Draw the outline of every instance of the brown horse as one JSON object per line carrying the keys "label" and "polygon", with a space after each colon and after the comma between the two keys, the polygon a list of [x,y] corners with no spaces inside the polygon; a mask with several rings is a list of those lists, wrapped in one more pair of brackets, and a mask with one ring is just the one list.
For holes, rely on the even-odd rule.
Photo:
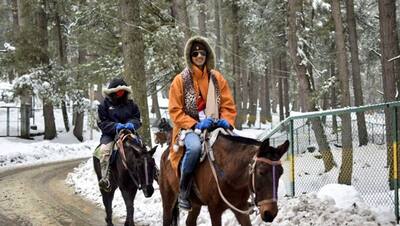
{"label": "brown horse", "polygon": [[[253,202],[258,208],[262,219],[266,222],[272,222],[278,212],[277,201],[277,192],[279,179],[283,172],[283,169],[279,160],[288,149],[289,143],[288,141],[276,148],[269,146],[269,139],[262,142],[247,138],[220,134],[212,147],[213,156],[216,160],[212,162],[209,153],[206,160],[198,165],[194,177],[196,189],[192,189],[190,197],[192,204],[192,208],[186,220],[186,225],[196,225],[196,221],[202,205],[207,205],[211,219],[212,225],[217,226],[221,225],[221,215],[228,208],[232,210],[236,218],[241,225],[251,225],[249,214],[249,205],[248,200],[250,195],[254,196]],[[177,200],[179,189],[179,180],[168,159],[168,149],[163,154],[161,160],[161,170],[159,179],[159,183],[163,206],[163,226],[177,225],[179,213],[177,205]],[[223,201],[222,194],[226,200],[228,201]],[[218,183],[215,181],[217,176]],[[232,205],[228,206],[227,202]]]}
{"label": "brown horse", "polygon": [[[110,184],[111,182],[111,191],[107,192],[100,189],[106,213],[106,217],[105,220],[108,226],[112,226],[112,201],[114,196],[115,190],[119,187],[125,203],[127,214],[124,226],[130,226],[134,225],[133,216],[134,210],[133,203],[138,189],[142,189],[145,197],[151,197],[154,191],[153,184],[154,179],[157,173],[158,174],[153,156],[157,148],[157,146],[148,151],[145,145],[141,141],[137,134],[127,130],[122,130],[119,135],[119,140],[117,141],[123,149],[119,150],[118,154],[114,155],[115,159],[111,165]],[[100,161],[95,157],[93,157],[94,168],[99,181],[101,178],[101,172]]]}
{"label": "brown horse", "polygon": [[165,144],[170,145],[171,141],[172,133],[172,128],[167,119],[163,118],[161,118],[160,122],[157,127],[158,127],[159,131],[154,134],[155,136],[155,144],[160,144],[162,148],[164,143]]}

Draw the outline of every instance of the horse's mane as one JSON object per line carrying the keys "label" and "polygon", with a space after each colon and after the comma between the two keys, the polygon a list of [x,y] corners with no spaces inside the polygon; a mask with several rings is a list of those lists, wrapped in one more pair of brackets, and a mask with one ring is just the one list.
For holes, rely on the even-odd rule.
{"label": "horse's mane", "polygon": [[236,142],[242,143],[250,145],[257,145],[259,146],[263,143],[258,140],[250,138],[239,136],[226,135],[221,133],[218,135],[221,136],[231,141]]}

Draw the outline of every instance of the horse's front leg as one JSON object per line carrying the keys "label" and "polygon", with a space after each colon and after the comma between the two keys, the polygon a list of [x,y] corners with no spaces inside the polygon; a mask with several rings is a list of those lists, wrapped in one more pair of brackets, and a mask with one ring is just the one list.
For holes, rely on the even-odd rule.
{"label": "horse's front leg", "polygon": [[101,190],[102,198],[106,213],[106,217],[105,220],[107,224],[107,226],[113,226],[112,219],[112,203],[114,195],[116,188],[111,188],[113,189],[109,192],[104,192],[106,191]]}
{"label": "horse's front leg", "polygon": [[197,224],[197,219],[200,213],[201,207],[202,206],[193,205],[192,208],[192,210],[188,212],[188,215],[186,221],[186,226],[196,226]]}
{"label": "horse's front leg", "polygon": [[209,214],[210,214],[211,222],[213,226],[221,226],[222,222],[221,221],[221,216],[224,210],[224,209],[217,205],[218,206],[211,205],[213,206],[208,206]]}
{"label": "horse's front leg", "polygon": [[[242,214],[236,211],[232,210],[234,213],[237,220],[241,226],[251,226],[251,221],[249,215],[245,214]],[[241,208],[244,209],[246,208]]]}
{"label": "horse's front leg", "polygon": [[126,215],[125,226],[134,226],[134,222],[133,218],[134,212],[134,200],[137,190],[138,189],[129,189],[131,190],[120,189],[125,203],[126,209]]}
{"label": "horse's front leg", "polygon": [[[162,200],[163,212],[163,225],[166,226],[177,226],[178,224],[179,210],[177,206],[177,195],[166,181],[168,179],[161,179],[159,182],[159,187],[161,195]],[[167,178],[162,175],[162,173],[160,178]]]}

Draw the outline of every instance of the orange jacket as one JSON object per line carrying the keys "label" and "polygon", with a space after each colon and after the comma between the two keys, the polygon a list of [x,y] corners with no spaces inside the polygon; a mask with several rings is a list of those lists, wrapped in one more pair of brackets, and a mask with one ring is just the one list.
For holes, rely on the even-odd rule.
{"label": "orange jacket", "polygon": [[[181,74],[179,74],[174,78],[169,91],[169,115],[174,125],[172,139],[172,144],[175,144],[180,129],[190,129],[198,122],[188,115],[185,114],[184,109],[183,79]],[[219,108],[220,118],[228,121],[233,127],[237,112],[230,89],[227,82],[219,72],[213,69],[212,71],[216,78],[220,92],[221,98]],[[193,86],[197,95],[201,94],[206,102],[207,99],[209,75],[205,66],[203,71],[196,66],[192,66],[193,76]],[[172,166],[176,171],[179,163],[183,155],[183,148],[180,148],[176,153],[173,149],[173,145],[171,145],[169,156]]]}

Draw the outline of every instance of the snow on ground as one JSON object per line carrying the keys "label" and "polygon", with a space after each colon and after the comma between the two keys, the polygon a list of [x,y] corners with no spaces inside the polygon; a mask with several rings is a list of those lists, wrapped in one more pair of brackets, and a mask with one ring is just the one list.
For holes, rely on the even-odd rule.
{"label": "snow on ground", "polygon": [[[282,176],[279,187],[279,202],[280,212],[272,224],[263,223],[260,217],[254,214],[250,216],[253,225],[274,225],[278,226],[315,225],[395,225],[395,220],[392,208],[371,208],[362,199],[360,193],[356,191],[354,187],[350,186],[335,184],[329,184],[322,187],[318,193],[313,192],[293,198],[287,197],[285,178]],[[96,177],[92,166],[92,162],[88,160],[75,169],[66,179],[67,183],[75,188],[76,193],[94,202],[103,207],[100,193],[98,189]],[[159,192],[158,185],[154,182],[155,192],[151,198],[145,198],[143,194],[139,191],[135,200],[135,221],[141,224],[148,225],[161,225],[162,219],[162,210],[161,197]],[[119,190],[116,193],[113,204],[113,210],[115,215],[120,217],[121,222],[124,222],[125,212],[125,206]],[[197,222],[198,225],[212,225],[206,207],[203,207]],[[228,210],[224,214],[222,219],[223,225],[238,225],[238,224],[232,212]],[[258,130],[248,130],[238,131],[234,131],[242,136],[255,137],[262,131]],[[181,211],[180,216],[180,225],[185,225],[186,213]],[[159,148],[155,154],[156,162],[159,163],[160,157],[163,149]],[[314,183],[309,180],[309,184]]]}
{"label": "snow on ground", "polygon": [[[311,193],[299,196],[295,198],[284,197],[285,192],[282,179],[279,188],[279,205],[280,209],[278,215],[273,223],[264,223],[259,216],[251,215],[251,220],[253,225],[267,225],[286,226],[309,225],[352,225],[357,226],[364,225],[368,226],[377,225],[395,225],[395,220],[392,209],[375,209],[371,208],[363,202],[359,193],[351,186],[335,184],[330,184],[325,186],[317,193]],[[103,208],[102,202],[91,160],[87,160],[69,174],[66,180],[69,185],[74,186],[76,193],[96,203]],[[162,225],[162,210],[161,197],[159,191],[158,186],[155,182],[155,192],[151,198],[145,198],[141,191],[138,192],[135,201],[135,222],[146,225]],[[120,192],[117,189],[113,204],[113,210],[115,215],[120,217],[120,221],[123,222],[125,215],[125,206]],[[201,226],[212,225],[206,207],[203,207],[197,222]],[[223,215],[222,221],[225,226],[238,224],[232,212],[228,210]],[[181,211],[180,216],[180,226],[185,224],[186,213]],[[162,153],[161,148],[156,152]]]}
{"label": "snow on ground", "polygon": [[14,167],[34,165],[51,162],[61,161],[71,159],[76,159],[85,157],[89,157],[92,155],[93,149],[99,143],[95,140],[90,140],[80,143],[71,133],[64,133],[58,134],[58,137],[53,140],[43,140],[43,136],[34,138],[34,140],[30,140],[13,137],[4,137],[0,138],[0,170],[3,171]]}

